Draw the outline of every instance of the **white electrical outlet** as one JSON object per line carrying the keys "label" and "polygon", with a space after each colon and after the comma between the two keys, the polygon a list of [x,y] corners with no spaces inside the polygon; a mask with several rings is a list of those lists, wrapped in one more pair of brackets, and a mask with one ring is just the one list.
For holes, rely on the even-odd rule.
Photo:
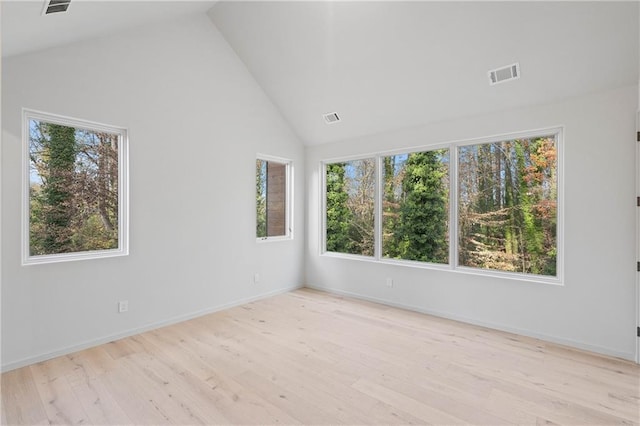
{"label": "white electrical outlet", "polygon": [[259,283],[260,279],[260,275],[259,273],[255,273],[253,279],[254,284],[255,284]]}
{"label": "white electrical outlet", "polygon": [[118,311],[119,313],[123,313],[128,311],[128,300],[118,301]]}
{"label": "white electrical outlet", "polygon": [[386,286],[391,288],[392,286],[393,288],[393,279],[391,278],[386,278]]}

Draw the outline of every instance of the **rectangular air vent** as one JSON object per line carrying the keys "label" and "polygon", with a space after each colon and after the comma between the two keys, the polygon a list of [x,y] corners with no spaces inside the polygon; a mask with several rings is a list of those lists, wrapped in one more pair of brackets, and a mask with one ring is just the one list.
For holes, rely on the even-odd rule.
{"label": "rectangular air vent", "polygon": [[488,73],[490,81],[490,85],[494,85],[499,83],[520,78],[520,72],[519,63],[514,63],[514,64],[503,67],[497,69],[491,70]]}
{"label": "rectangular air vent", "polygon": [[325,119],[326,124],[333,124],[338,122],[341,120],[336,112],[331,112],[333,113],[328,113],[323,115],[324,121]]}
{"label": "rectangular air vent", "polygon": [[43,11],[43,15],[46,15],[56,13],[66,12],[70,4],[70,0],[46,0],[45,5]]}

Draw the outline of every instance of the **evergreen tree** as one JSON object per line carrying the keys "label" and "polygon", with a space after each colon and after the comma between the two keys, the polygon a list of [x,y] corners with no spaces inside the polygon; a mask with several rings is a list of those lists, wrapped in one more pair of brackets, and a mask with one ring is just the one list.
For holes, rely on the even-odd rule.
{"label": "evergreen tree", "polygon": [[383,257],[396,258],[400,257],[399,245],[399,241],[396,233],[398,224],[400,204],[400,201],[396,192],[396,188],[398,181],[402,174],[396,171],[396,162],[397,156],[388,156],[383,158],[384,188],[383,206],[382,245]]}
{"label": "evergreen tree", "polygon": [[326,250],[332,252],[347,253],[351,253],[353,248],[349,236],[350,224],[352,220],[352,213],[348,206],[348,202],[349,196],[346,190],[345,183],[345,163],[335,163],[326,165]]}
{"label": "evergreen tree", "polygon": [[42,243],[45,253],[66,253],[72,251],[72,235],[70,231],[74,214],[72,202],[73,196],[72,192],[74,171],[76,156],[76,148],[75,129],[70,127],[48,123],[45,127],[49,137],[43,140],[43,147],[48,151],[48,166],[47,175],[42,188],[44,206],[43,210],[44,216],[43,221],[45,236]]}
{"label": "evergreen tree", "polygon": [[448,221],[448,191],[446,185],[442,183],[447,171],[440,158],[441,154],[437,151],[430,151],[410,154],[407,160],[404,178],[402,184],[403,199],[400,209],[400,215],[397,230],[397,237],[400,242],[400,255],[402,259],[439,263],[446,263],[448,259],[447,227]]}

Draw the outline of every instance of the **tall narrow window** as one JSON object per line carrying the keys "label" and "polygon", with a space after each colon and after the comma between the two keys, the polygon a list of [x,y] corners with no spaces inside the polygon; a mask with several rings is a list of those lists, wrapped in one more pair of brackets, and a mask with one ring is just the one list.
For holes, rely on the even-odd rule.
{"label": "tall narrow window", "polygon": [[325,164],[326,176],[326,250],[332,252],[370,256],[374,256],[374,242],[375,210],[374,203],[376,179],[375,172],[375,158]]}
{"label": "tall narrow window", "polygon": [[459,246],[458,261],[461,266],[548,276],[557,276],[557,202],[558,194],[556,137],[551,135],[458,147],[458,216]]}
{"label": "tall narrow window", "polygon": [[382,203],[382,256],[388,258],[447,264],[449,255],[449,149],[442,149],[430,151],[409,153],[382,157],[383,186]]}
{"label": "tall narrow window", "polygon": [[26,173],[23,263],[28,264],[127,254],[126,209],[126,131],[119,128],[24,110],[24,141]]}
{"label": "tall narrow window", "polygon": [[272,237],[291,237],[290,193],[290,173],[291,165],[289,161],[258,158],[256,163],[256,236],[260,239],[268,239]]}

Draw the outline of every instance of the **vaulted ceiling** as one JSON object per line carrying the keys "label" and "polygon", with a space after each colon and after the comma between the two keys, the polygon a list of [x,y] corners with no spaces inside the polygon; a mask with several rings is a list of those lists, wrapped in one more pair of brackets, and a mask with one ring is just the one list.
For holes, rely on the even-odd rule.
{"label": "vaulted ceiling", "polygon": [[215,1],[211,0],[190,1],[186,0],[171,1],[157,0],[136,1],[118,0],[71,0],[67,12],[43,15],[45,0],[2,0],[0,4],[2,41],[2,56],[7,57],[59,46],[82,40],[105,36],[143,25],[174,19],[193,14],[203,14],[212,7]]}
{"label": "vaulted ceiling", "polygon": [[[492,112],[525,105],[541,103],[638,82],[638,4],[602,2],[370,2],[219,2],[209,15],[306,144],[322,143],[436,121]],[[520,62],[521,79],[490,87],[487,73],[489,69]],[[321,114],[334,111],[344,120],[338,124],[325,125]]]}
{"label": "vaulted ceiling", "polygon": [[[528,105],[554,102],[561,99],[638,83],[640,13],[637,2],[510,2],[290,1],[198,1],[111,2],[74,0],[68,14],[45,22],[40,14],[43,2],[2,2],[2,37],[3,55],[8,56],[102,35],[127,27],[193,13],[207,13],[258,82],[305,144],[327,143],[432,122],[499,111]],[[488,70],[516,62],[520,63],[521,79],[489,86]],[[322,114],[336,111],[343,121],[329,125],[324,122]]]}

